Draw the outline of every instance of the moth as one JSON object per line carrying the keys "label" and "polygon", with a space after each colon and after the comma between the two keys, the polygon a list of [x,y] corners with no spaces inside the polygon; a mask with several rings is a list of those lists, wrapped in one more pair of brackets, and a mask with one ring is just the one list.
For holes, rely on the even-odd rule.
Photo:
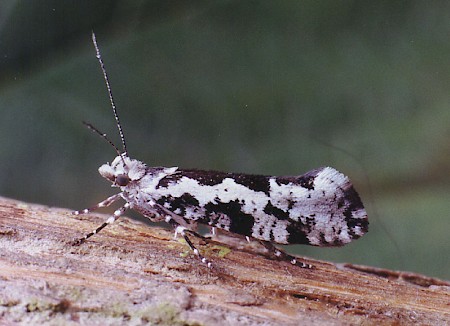
{"label": "moth", "polygon": [[361,200],[347,176],[330,167],[322,167],[298,176],[274,176],[254,175],[190,169],[181,169],[177,167],[151,167],[142,162],[129,156],[123,131],[114,101],[107,73],[93,32],[92,39],[103,75],[122,144],[122,151],[101,132],[90,124],[84,123],[91,129],[107,141],[118,153],[113,161],[102,165],[99,169],[100,175],[110,181],[113,187],[119,188],[120,192],[108,198],[89,209],[74,212],[75,215],[88,213],[98,208],[105,207],[120,199],[124,200],[125,204],[114,212],[105,222],[75,243],[80,244],[115,221],[129,209],[135,210],[153,222],[166,222],[175,229],[175,237],[180,233],[192,250],[208,268],[212,266],[211,262],[202,256],[189,237],[194,236],[203,237],[197,233],[198,224],[220,229],[261,242],[275,259],[288,260],[293,264],[305,268],[313,268],[274,246],[274,244],[303,244],[315,246],[342,246],[364,235],[368,230],[368,218]]}

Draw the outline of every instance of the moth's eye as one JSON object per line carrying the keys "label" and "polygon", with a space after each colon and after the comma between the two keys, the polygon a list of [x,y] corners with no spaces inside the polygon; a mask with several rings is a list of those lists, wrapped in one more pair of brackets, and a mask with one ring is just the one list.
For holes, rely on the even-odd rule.
{"label": "moth's eye", "polygon": [[118,186],[124,186],[128,185],[128,184],[130,180],[128,176],[129,175],[124,174],[120,174],[116,177],[115,182]]}

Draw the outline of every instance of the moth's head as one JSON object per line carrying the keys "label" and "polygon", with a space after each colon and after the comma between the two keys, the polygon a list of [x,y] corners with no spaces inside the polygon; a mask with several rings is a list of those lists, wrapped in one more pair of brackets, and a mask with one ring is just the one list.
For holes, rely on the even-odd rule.
{"label": "moth's head", "polygon": [[116,157],[111,163],[112,164],[107,163],[102,165],[98,170],[100,175],[112,182],[113,186],[122,187],[127,186],[131,182],[139,180],[145,175],[146,165],[140,161],[130,158],[124,154]]}

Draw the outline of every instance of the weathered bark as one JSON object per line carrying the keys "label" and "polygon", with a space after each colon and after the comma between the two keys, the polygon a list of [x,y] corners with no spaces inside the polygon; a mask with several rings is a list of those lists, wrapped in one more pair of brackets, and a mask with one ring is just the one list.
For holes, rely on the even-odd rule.
{"label": "weathered bark", "polygon": [[214,268],[210,270],[194,257],[185,243],[173,240],[173,233],[162,228],[152,227],[124,218],[78,247],[71,245],[72,241],[90,231],[104,221],[105,216],[94,214],[75,217],[67,210],[29,204],[0,197],[0,324],[110,324],[216,325],[278,325],[413,324],[442,325],[450,323],[450,283],[420,275],[349,265],[337,265],[326,262],[304,259],[317,268],[313,270],[302,269],[285,262],[272,261],[252,250],[230,249],[220,244],[196,242],[202,253],[213,262]]}

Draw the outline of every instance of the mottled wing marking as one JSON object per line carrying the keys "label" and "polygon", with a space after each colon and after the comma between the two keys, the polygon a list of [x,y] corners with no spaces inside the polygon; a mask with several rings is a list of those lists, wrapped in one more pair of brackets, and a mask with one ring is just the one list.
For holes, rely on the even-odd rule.
{"label": "mottled wing marking", "polygon": [[214,186],[220,184],[227,178],[233,179],[237,183],[255,191],[260,191],[268,194],[269,190],[269,186],[266,176],[242,174],[220,172],[218,171],[207,171],[192,169],[186,169],[184,170],[179,170],[179,173],[170,175],[160,181],[157,188],[164,187],[168,187],[166,185],[176,183],[180,179],[184,177],[198,181],[199,185],[208,186]]}
{"label": "mottled wing marking", "polygon": [[256,239],[283,244],[308,244],[318,246],[340,246],[358,238],[368,231],[368,221],[361,200],[346,176],[332,168],[326,167],[311,171],[301,176],[276,177],[256,175],[249,175],[211,171],[179,170],[160,179],[154,190],[149,193],[158,203],[184,219],[224,229],[228,231],[244,235],[250,235]]}

